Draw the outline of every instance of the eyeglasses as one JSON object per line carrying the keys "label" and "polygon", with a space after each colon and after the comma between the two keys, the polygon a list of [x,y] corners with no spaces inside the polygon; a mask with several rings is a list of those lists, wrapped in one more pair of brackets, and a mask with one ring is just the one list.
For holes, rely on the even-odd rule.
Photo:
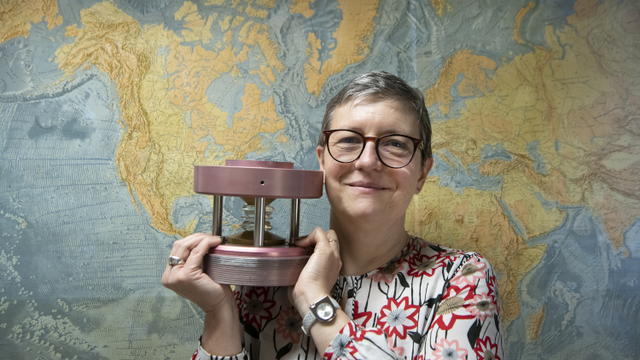
{"label": "eyeglasses", "polygon": [[422,142],[422,140],[403,135],[395,134],[386,135],[381,137],[366,137],[356,131],[343,129],[324,130],[323,132],[329,153],[334,160],[341,163],[350,163],[359,159],[364,150],[366,143],[370,141],[375,142],[375,147],[378,158],[382,163],[388,167],[396,169],[405,167],[411,162],[417,149]]}

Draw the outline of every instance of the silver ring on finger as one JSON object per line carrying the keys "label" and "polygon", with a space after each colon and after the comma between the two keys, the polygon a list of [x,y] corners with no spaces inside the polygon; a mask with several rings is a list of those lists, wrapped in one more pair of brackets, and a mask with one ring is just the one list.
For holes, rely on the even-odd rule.
{"label": "silver ring on finger", "polygon": [[175,256],[170,256],[168,259],[168,265],[173,267],[174,266],[179,264],[184,263],[183,259],[180,258]]}
{"label": "silver ring on finger", "polygon": [[339,239],[330,238],[329,237],[328,242],[337,242],[338,240]]}

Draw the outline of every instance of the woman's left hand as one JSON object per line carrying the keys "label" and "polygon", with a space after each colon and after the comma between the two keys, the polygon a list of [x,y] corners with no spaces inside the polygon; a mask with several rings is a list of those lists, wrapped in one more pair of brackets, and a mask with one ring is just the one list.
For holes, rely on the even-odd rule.
{"label": "woman's left hand", "polygon": [[303,316],[309,310],[309,306],[323,297],[329,295],[339,275],[342,265],[340,254],[340,245],[335,231],[331,230],[325,232],[319,227],[306,237],[296,242],[296,245],[302,247],[315,246],[314,251],[309,260],[303,269],[296,284],[289,288],[289,300]]}

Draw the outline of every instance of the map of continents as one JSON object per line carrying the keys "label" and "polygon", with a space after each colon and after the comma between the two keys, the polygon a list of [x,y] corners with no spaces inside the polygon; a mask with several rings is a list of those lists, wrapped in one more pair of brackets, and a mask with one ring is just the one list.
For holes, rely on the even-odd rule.
{"label": "map of continents", "polygon": [[[11,1],[0,3],[0,185],[0,267],[3,277],[0,298],[0,347],[13,358],[187,358],[198,342],[202,313],[160,286],[159,280],[171,242],[195,231],[211,231],[211,199],[192,193],[193,165],[222,165],[226,159],[293,161],[298,168],[317,169],[314,150],[325,103],[354,76],[376,68],[396,73],[423,91],[433,120],[435,167],[422,193],[416,196],[407,214],[406,229],[431,241],[482,253],[496,268],[510,358],[636,358],[640,299],[637,274],[640,269],[640,147],[640,7],[632,1],[512,2],[485,4],[450,1],[273,1],[269,0],[139,1]],[[328,225],[328,203],[324,199],[303,202],[302,232]],[[233,231],[242,220],[235,199],[225,203],[225,231]],[[274,218],[276,228],[285,223],[285,213]]]}

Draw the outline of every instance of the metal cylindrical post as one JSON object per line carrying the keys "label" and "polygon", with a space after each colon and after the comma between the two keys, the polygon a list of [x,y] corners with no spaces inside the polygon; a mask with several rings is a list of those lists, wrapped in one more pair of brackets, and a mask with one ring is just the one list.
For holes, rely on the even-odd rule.
{"label": "metal cylindrical post", "polygon": [[300,199],[291,199],[290,227],[289,238],[286,245],[293,246],[295,241],[299,236],[300,210]]}
{"label": "metal cylindrical post", "polygon": [[256,247],[264,247],[265,229],[266,203],[266,199],[257,197],[255,200],[255,211],[254,232],[254,236],[253,240]]}
{"label": "metal cylindrical post", "polygon": [[217,195],[213,195],[213,218],[212,235],[217,236],[222,236],[222,226],[223,204],[223,196]]}

